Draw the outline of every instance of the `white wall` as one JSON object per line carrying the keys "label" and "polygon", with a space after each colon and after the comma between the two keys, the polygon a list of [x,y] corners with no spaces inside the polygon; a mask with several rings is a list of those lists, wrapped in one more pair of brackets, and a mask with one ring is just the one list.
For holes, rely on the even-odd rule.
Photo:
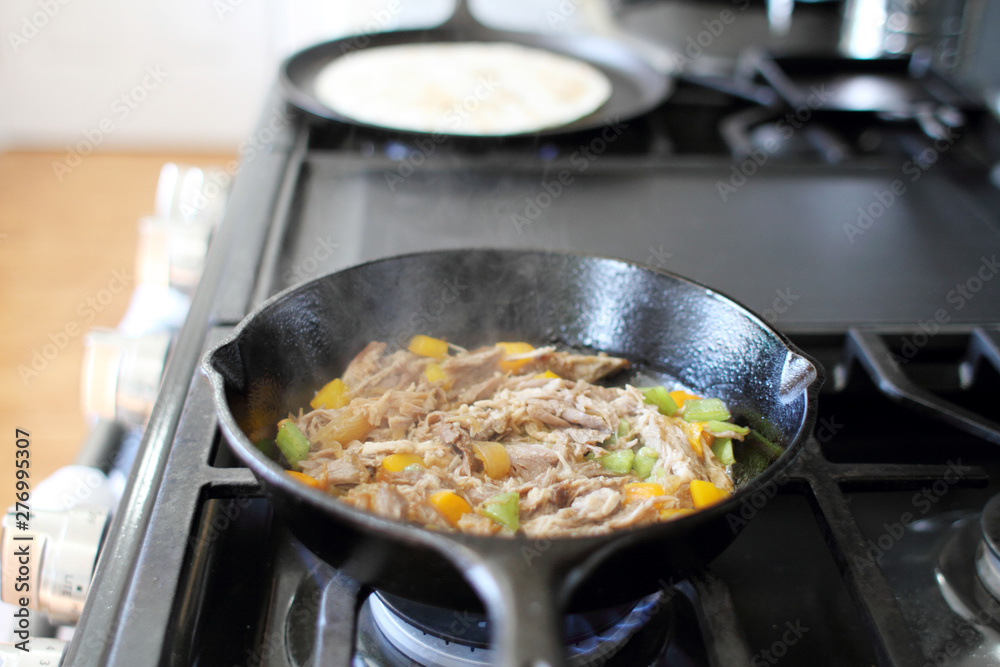
{"label": "white wall", "polygon": [[[360,31],[434,25],[450,15],[452,0],[1,0],[0,13],[0,148],[56,149],[93,144],[105,149],[233,150],[251,132],[283,56],[307,44]],[[528,27],[533,21],[544,28],[545,4],[534,0],[477,1],[474,5],[488,19],[496,18],[513,27]]]}
{"label": "white wall", "polygon": [[6,0],[0,6],[0,96],[0,126],[8,147],[62,147],[86,138],[102,147],[198,148],[229,148],[252,124],[275,70],[274,38],[269,28],[270,5],[250,0],[220,16],[208,0],[158,0],[151,2],[108,0]]}

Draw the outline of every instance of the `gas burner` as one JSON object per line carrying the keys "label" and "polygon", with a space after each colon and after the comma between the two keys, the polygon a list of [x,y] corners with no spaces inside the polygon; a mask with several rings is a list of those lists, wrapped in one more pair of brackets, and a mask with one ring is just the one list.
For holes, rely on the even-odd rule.
{"label": "gas burner", "polygon": [[[376,592],[369,597],[367,604],[375,626],[390,644],[417,664],[447,667],[465,667],[494,665],[494,651],[489,646],[489,628],[485,617],[479,613],[455,612],[411,602]],[[659,609],[663,593],[657,592],[632,605],[582,614],[571,614],[566,619],[568,665],[585,665],[610,660]]]}
{"label": "gas burner", "polygon": [[983,511],[981,518],[982,540],[979,546],[976,561],[976,570],[983,585],[995,599],[1000,600],[1000,496],[996,496],[989,501]]}
{"label": "gas burner", "polygon": [[969,666],[1000,664],[1000,581],[998,577],[997,537],[1000,526],[1000,496],[995,496],[980,514],[952,513],[914,522],[907,527],[897,542],[879,558],[878,562],[901,604],[905,616],[920,638],[922,652],[931,660]]}
{"label": "gas burner", "polygon": [[[457,612],[412,602],[383,593],[375,592],[365,597],[358,606],[351,664],[357,667],[468,667],[494,664],[494,652],[489,645],[489,626],[481,612]],[[686,598],[674,588],[654,593],[634,603],[566,617],[568,665],[604,665],[614,667],[660,664],[703,664],[691,661],[690,651],[678,637],[698,635],[680,616],[694,616]],[[282,559],[287,572],[296,571],[298,582],[288,603],[278,605],[286,610],[280,639],[268,640],[272,656],[283,655],[287,661],[279,660],[276,664],[291,667],[304,667],[315,664],[315,652],[324,650],[317,640],[323,599],[328,593],[327,588],[341,586],[336,570],[298,550],[290,559],[286,553]]]}

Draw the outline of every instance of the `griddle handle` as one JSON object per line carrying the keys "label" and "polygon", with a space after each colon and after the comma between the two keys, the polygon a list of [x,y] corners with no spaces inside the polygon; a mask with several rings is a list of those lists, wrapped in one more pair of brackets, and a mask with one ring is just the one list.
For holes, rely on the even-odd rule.
{"label": "griddle handle", "polygon": [[914,384],[901,368],[899,357],[895,356],[877,332],[853,328],[848,331],[848,338],[845,354],[848,365],[852,358],[857,360],[883,394],[904,405],[914,408],[994,444],[1000,444],[1000,424],[963,407],[952,403]]}
{"label": "griddle handle", "polygon": [[496,652],[496,664],[502,667],[564,667],[567,663],[562,620],[564,608],[561,581],[554,559],[536,556],[545,545],[533,545],[519,540],[482,556],[478,564],[466,569],[466,576],[486,605],[492,632],[491,641]]}
{"label": "griddle handle", "polygon": [[468,0],[456,0],[453,14],[437,29],[454,31],[461,34],[481,32],[484,28],[476,19],[470,10]]}

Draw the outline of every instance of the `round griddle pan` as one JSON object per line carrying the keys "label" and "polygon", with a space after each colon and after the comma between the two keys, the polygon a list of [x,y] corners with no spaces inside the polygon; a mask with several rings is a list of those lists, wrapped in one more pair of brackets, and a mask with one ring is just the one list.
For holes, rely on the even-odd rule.
{"label": "round griddle pan", "polygon": [[[288,100],[295,106],[320,120],[333,121],[376,130],[389,130],[408,135],[419,135],[423,133],[368,124],[337,113],[318,100],[314,84],[321,71],[336,59],[354,51],[402,44],[452,42],[506,42],[549,51],[579,59],[600,70],[612,82],[611,98],[595,112],[571,123],[521,135],[485,135],[481,138],[508,136],[544,136],[590,130],[639,116],[660,104],[673,90],[673,80],[667,66],[654,64],[655,60],[664,61],[663,53],[652,54],[649,45],[620,38],[575,34],[539,34],[494,30],[476,22],[463,0],[458,1],[454,14],[447,22],[434,29],[385,32],[354,36],[318,44],[295,54],[282,64],[280,79]],[[470,137],[442,132],[443,136]]]}
{"label": "round griddle pan", "polygon": [[[680,277],[613,259],[543,252],[469,250],[421,253],[371,262],[319,278],[282,292],[261,305],[204,359],[203,367],[212,384],[222,431],[235,454],[252,470],[280,517],[309,549],[364,584],[410,600],[458,611],[485,605],[502,665],[517,666],[563,664],[561,613],[610,607],[636,600],[704,566],[731,543],[743,522],[728,522],[762,485],[781,483],[781,473],[812,432],[823,371],[753,313],[714,291]],[[629,358],[645,376],[670,378],[697,392],[724,399],[738,421],[760,433],[736,446],[735,494],[723,502],[675,521],[593,537],[553,539],[486,537],[438,532],[364,512],[292,479],[252,443],[258,437],[274,435],[277,420],[301,408],[372,339],[402,347],[417,332],[442,337],[468,347],[509,340],[601,351]]]}

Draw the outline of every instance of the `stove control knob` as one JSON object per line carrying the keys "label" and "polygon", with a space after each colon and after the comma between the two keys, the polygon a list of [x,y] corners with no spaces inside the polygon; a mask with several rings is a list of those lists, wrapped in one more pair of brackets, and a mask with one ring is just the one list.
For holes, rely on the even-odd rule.
{"label": "stove control knob", "polygon": [[60,664],[67,645],[67,641],[51,638],[32,638],[28,645],[29,651],[25,651],[19,648],[14,644],[0,644],[0,667],[54,667]]}
{"label": "stove control knob", "polygon": [[81,394],[83,411],[87,416],[115,420],[127,424],[142,426],[147,421],[157,396],[173,335],[168,331],[157,331],[138,336],[128,336],[115,330],[94,328],[84,338],[84,359],[82,367]]}
{"label": "stove control knob", "polygon": [[136,273],[139,283],[164,287],[171,287],[189,295],[193,294],[203,272],[213,230],[212,226],[204,223],[185,223],[181,220],[146,217],[139,221],[139,239],[136,260]]}
{"label": "stove control knob", "polygon": [[0,599],[10,604],[46,613],[53,624],[73,624],[79,619],[91,582],[100,546],[108,524],[109,514],[107,508],[79,505],[70,509],[53,511],[32,509],[26,521],[24,512],[17,513],[11,508],[1,522],[0,553]]}

